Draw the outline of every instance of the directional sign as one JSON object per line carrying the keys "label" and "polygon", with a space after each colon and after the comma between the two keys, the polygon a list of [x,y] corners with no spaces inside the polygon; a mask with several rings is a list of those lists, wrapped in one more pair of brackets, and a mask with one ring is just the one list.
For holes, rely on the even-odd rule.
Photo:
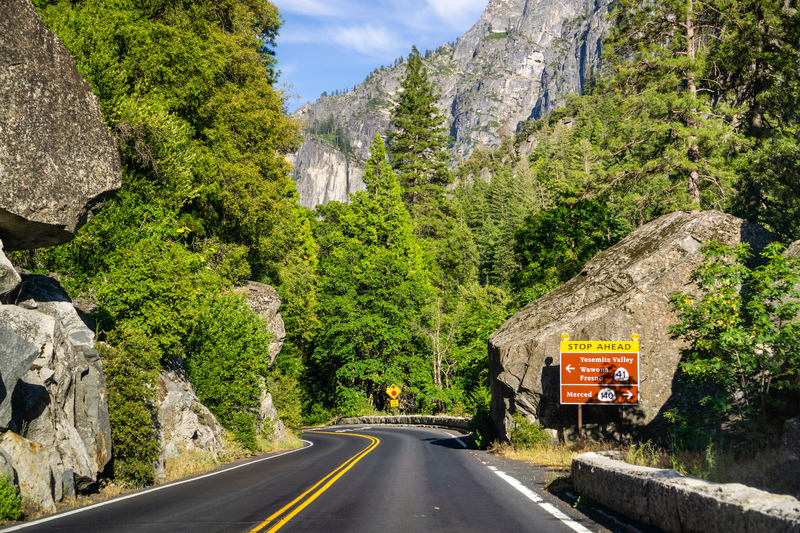
{"label": "directional sign", "polygon": [[386,392],[392,399],[396,399],[399,394],[401,393],[401,389],[394,384],[390,385],[392,386],[387,387]]}
{"label": "directional sign", "polygon": [[561,375],[561,404],[639,404],[639,348],[638,335],[632,336],[632,341],[570,341],[568,335],[563,335],[561,345],[560,371]]}

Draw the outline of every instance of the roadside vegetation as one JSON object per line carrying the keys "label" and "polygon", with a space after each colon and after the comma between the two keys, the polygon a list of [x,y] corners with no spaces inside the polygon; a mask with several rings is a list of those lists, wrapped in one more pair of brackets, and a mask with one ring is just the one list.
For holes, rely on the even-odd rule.
{"label": "roadside vegetation", "polygon": [[[778,0],[711,0],[707,2],[623,0],[616,2],[603,65],[590,74],[583,95],[569,95],[563,108],[526,124],[494,150],[478,149],[458,168],[450,168],[447,130],[424,59],[416,48],[395,65],[404,69],[390,130],[375,136],[365,176],[366,190],[312,211],[302,208],[284,156],[298,149],[303,126],[347,153],[349,143],[335,117],[305,126],[287,116],[287,94],[277,88],[276,40],[282,17],[269,0],[200,0],[190,3],[149,0],[34,0],[46,23],[61,37],[97,96],[123,161],[123,190],[67,245],[12,255],[15,264],[38,273],[56,273],[72,296],[91,302],[108,383],[114,444],[115,483],[141,487],[154,482],[153,460],[159,453],[153,421],[154,379],[171,360],[182,359],[201,398],[247,454],[263,451],[252,411],[263,382],[290,430],[346,416],[388,411],[387,385],[400,386],[400,411],[411,414],[463,414],[472,417],[477,445],[487,447],[498,438],[489,418],[488,336],[518,309],[578,274],[584,263],[640,226],[674,210],[718,209],[766,226],[785,244],[800,238],[800,153],[796,114],[800,97],[798,10]],[[716,473],[728,453],[742,462],[746,450],[774,445],[781,423],[800,409],[796,284],[798,266],[770,247],[761,271],[745,268],[746,249],[725,250],[710,244],[705,265],[694,278],[706,292],[699,302],[678,294],[673,301],[682,319],[672,332],[688,342],[682,369],[687,378],[711,385],[700,412],[671,412],[672,440],[647,453],[647,462],[669,450],[671,466]],[[246,279],[271,284],[280,293],[287,337],[275,365],[267,367],[267,328],[232,291]],[[540,430],[523,428],[514,438],[523,447],[565,458],[569,446],[542,444]],[[203,459],[189,457],[169,468],[178,475],[207,467]],[[530,154],[519,154],[529,137],[536,142]],[[631,444],[630,457],[648,444]]]}
{"label": "roadside vegetation", "polygon": [[[551,472],[548,490],[555,491],[571,485],[570,476],[572,460],[579,454],[591,452],[616,452],[616,459],[635,465],[661,469],[672,469],[681,474],[719,483],[739,483],[775,493],[792,495],[800,499],[800,489],[795,479],[785,472],[785,459],[767,438],[762,442],[751,442],[734,446],[712,443],[702,448],[689,448],[678,442],[674,442],[670,445],[659,445],[651,441],[625,443],[585,440],[570,444],[555,441],[547,437],[542,427],[521,418],[512,434],[510,442],[493,442],[488,451],[497,455],[538,465]],[[530,440],[530,435],[540,435],[537,439]]]}

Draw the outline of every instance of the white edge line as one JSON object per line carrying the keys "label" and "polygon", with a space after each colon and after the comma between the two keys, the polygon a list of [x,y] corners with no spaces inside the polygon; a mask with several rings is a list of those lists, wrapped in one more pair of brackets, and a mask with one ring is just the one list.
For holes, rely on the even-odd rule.
{"label": "white edge line", "polygon": [[575,521],[551,504],[545,503],[541,497],[536,494],[530,489],[514,478],[494,468],[490,467],[496,474],[528,498],[562,522],[577,533],[592,533],[587,528]]}
{"label": "white edge line", "polygon": [[445,434],[452,438],[454,438],[462,447],[467,448],[468,448],[467,444],[466,444],[458,437],[457,436],[446,432]]}
{"label": "white edge line", "polygon": [[196,477],[162,485],[130,494],[111,499],[101,502],[65,512],[56,514],[50,516],[13,526],[2,530],[3,532],[20,530],[29,527],[83,512],[92,509],[115,503],[132,498],[164,489],[203,479],[251,465],[307,449],[313,445],[313,443],[304,439],[301,440],[309,445],[280,453],[231,467],[221,469]]}
{"label": "white edge line", "polygon": [[495,473],[513,487],[535,503],[539,503],[543,501],[541,497],[536,494],[530,489],[514,478],[504,473],[504,472],[495,470]]}
{"label": "white edge line", "polygon": [[543,508],[549,512],[555,517],[562,521],[565,525],[569,527],[578,533],[592,533],[588,529],[567,516],[552,505],[547,503],[540,503],[539,505]]}

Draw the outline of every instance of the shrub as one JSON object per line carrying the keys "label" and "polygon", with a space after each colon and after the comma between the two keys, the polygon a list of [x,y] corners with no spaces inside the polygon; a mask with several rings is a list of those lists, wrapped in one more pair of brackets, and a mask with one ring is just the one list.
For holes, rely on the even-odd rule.
{"label": "shrub", "polygon": [[800,324],[797,320],[800,309],[800,259],[788,257],[782,254],[784,246],[774,243],[767,246],[762,255],[767,263],[750,271],[747,264],[751,254],[748,245],[744,243],[732,248],[713,241],[702,248],[705,259],[691,277],[703,295],[698,298],[690,294],[678,293],[672,297],[673,308],[680,313],[680,323],[669,328],[673,336],[687,341],[688,345],[682,352],[681,369],[691,381],[716,384],[716,393],[706,396],[702,402],[713,407],[712,411],[723,416],[726,411],[734,408],[742,422],[763,422],[768,414],[780,413],[780,406],[776,401],[775,392],[797,393],[800,370]]}
{"label": "shrub", "polygon": [[269,346],[272,336],[265,322],[251,311],[241,296],[229,294],[204,297],[198,301],[196,318],[185,339],[186,359],[186,368],[200,400],[217,418],[224,427],[233,432],[239,442],[253,451],[257,451],[254,410],[257,406],[261,390],[260,383],[266,377],[269,358]]}
{"label": "shrub", "polygon": [[517,448],[528,449],[549,441],[550,437],[541,424],[532,422],[518,412],[512,415],[513,422],[513,426],[510,432],[510,440]]}
{"label": "shrub", "polygon": [[302,424],[302,420],[299,382],[294,377],[281,375],[278,375],[268,380],[268,385],[269,391],[272,395],[273,404],[278,411],[280,418],[289,429],[298,429]]}
{"label": "shrub", "polygon": [[8,473],[0,474],[0,518],[7,520],[18,520],[21,515],[21,498],[17,487]]}
{"label": "shrub", "polygon": [[158,459],[160,450],[153,422],[156,378],[159,369],[160,352],[155,341],[137,330],[123,328],[108,339],[116,345],[98,344],[98,350],[102,356],[107,385],[109,404],[109,414],[113,445],[113,456],[115,476],[121,481],[137,486],[151,484],[154,480],[154,464]]}
{"label": "shrub", "polygon": [[491,395],[487,387],[480,387],[468,395],[466,402],[465,402],[467,410],[474,414],[469,424],[469,429],[473,432],[474,436],[473,440],[476,446],[480,448],[486,448],[492,442],[498,438],[496,429],[490,413]]}
{"label": "shrub", "polygon": [[313,403],[315,404],[307,405],[303,412],[302,424],[309,426],[314,426],[327,425],[334,419],[334,414],[332,410],[326,408],[320,403]]}

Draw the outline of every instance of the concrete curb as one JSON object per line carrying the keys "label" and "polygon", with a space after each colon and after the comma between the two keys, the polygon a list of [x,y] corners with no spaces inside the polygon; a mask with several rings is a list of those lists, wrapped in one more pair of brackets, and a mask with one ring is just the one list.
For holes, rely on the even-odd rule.
{"label": "concrete curb", "polygon": [[468,430],[468,425],[471,418],[465,417],[431,416],[423,415],[402,415],[398,416],[371,416],[342,418],[336,421],[335,425],[376,425],[387,424],[398,425],[413,425],[443,427]]}
{"label": "concrete curb", "polygon": [[676,470],[665,470],[631,465],[612,458],[616,452],[582,454],[573,459],[571,468],[573,484],[578,492],[613,510],[643,523],[657,527],[669,533],[800,533],[800,501],[790,496],[773,494],[739,484],[723,484],[704,481],[697,478],[680,475]]}

